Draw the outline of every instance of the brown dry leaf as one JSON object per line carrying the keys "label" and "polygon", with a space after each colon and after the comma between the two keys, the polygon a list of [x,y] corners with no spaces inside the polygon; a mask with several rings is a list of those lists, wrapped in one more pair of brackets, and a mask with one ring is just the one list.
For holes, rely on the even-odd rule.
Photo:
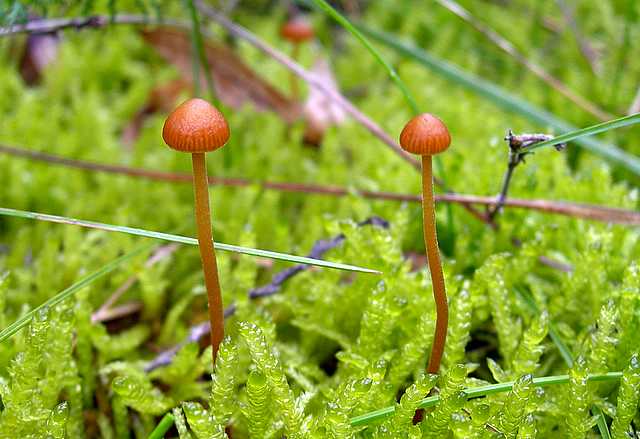
{"label": "brown dry leaf", "polygon": [[174,107],[178,98],[182,92],[191,90],[191,83],[179,78],[155,87],[150,92],[146,103],[135,115],[123,131],[121,138],[122,143],[129,149],[133,143],[138,137],[146,119],[151,115],[157,112],[170,112]]}
{"label": "brown dry leaf", "polygon": [[59,39],[55,33],[45,33],[43,34],[30,34],[27,38],[25,45],[24,52],[21,58],[19,70],[22,77],[27,85],[32,86],[40,82],[43,70],[57,58]]}
{"label": "brown dry leaf", "polygon": [[[233,51],[222,45],[205,42],[205,49],[212,75],[217,95],[222,102],[233,108],[238,108],[247,102],[253,103],[258,111],[274,111],[285,121],[290,124],[300,116],[300,109],[298,103],[285,96],[260,77],[241,60],[237,56]],[[142,30],[142,37],[157,50],[164,59],[176,66],[181,73],[184,80],[192,81],[192,45],[189,33],[180,30],[167,28],[159,28],[152,30]],[[204,71],[201,71],[201,81],[205,83]]]}
{"label": "brown dry leaf", "polygon": [[[330,99],[322,92],[315,87],[311,87],[303,110],[303,114],[306,121],[306,126],[303,138],[305,143],[317,147],[321,144],[324,134],[329,127],[339,125],[343,123],[347,116],[343,108]],[[338,91],[338,87],[327,59],[321,58],[316,60],[311,71],[324,83],[326,87]]]}

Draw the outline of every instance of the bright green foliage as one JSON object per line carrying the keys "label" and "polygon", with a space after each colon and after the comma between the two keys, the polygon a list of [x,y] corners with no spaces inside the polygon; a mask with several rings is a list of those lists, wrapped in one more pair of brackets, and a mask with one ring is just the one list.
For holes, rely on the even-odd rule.
{"label": "bright green foliage", "polygon": [[537,436],[536,423],[536,417],[532,414],[528,414],[524,419],[520,425],[518,430],[517,439],[533,439]]}
{"label": "bright green foliage", "polygon": [[270,417],[269,402],[269,389],[267,381],[264,375],[257,371],[252,371],[249,375],[246,382],[246,407],[243,412],[247,420],[248,432],[250,437],[264,437],[269,426]]}
{"label": "bright green foliage", "polygon": [[533,373],[539,366],[538,361],[544,351],[543,341],[547,335],[549,315],[545,310],[537,317],[532,322],[530,327],[526,329],[506,371],[496,362],[491,359],[487,360],[488,366],[497,382],[512,380],[519,376]]}
{"label": "bright green foliage", "polygon": [[[601,406],[616,438],[640,426],[633,361],[640,329],[640,242],[638,229],[508,207],[497,217],[498,229],[489,228],[459,207],[453,206],[454,236],[449,229],[443,203],[436,210],[451,314],[440,386],[441,403],[425,410],[422,426],[407,422],[418,401],[430,391],[430,380],[423,376],[432,340],[435,317],[429,273],[420,257],[424,254],[419,203],[270,191],[256,184],[248,187],[211,186],[214,235],[218,241],[305,255],[316,241],[344,234],[344,243],[324,255],[328,259],[382,270],[380,277],[310,268],[284,283],[276,295],[250,301],[246,292],[269,282],[274,274],[291,265],[219,252],[218,259],[224,304],[237,306],[236,314],[226,321],[230,362],[211,367],[211,352],[194,343],[184,345],[170,365],[143,372],[158,352],[183,342],[193,325],[206,321],[207,300],[197,248],[183,246],[151,266],[148,251],[80,291],[65,305],[0,345],[0,433],[16,437],[82,437],[92,432],[101,437],[146,437],[163,415],[172,410],[180,438],[225,437],[224,426],[232,426],[233,439],[340,436],[373,439],[436,434],[458,438],[513,437],[597,437],[588,409]],[[164,113],[150,114],[133,146],[123,147],[121,133],[145,104],[151,89],[181,75],[145,44],[134,25],[62,32],[56,61],[47,68],[40,84],[29,88],[19,75],[14,50],[23,39],[0,39],[0,143],[77,159],[171,172],[190,172],[189,158],[159,145]],[[528,58],[546,67],[572,90],[619,116],[626,112],[637,90],[640,67],[640,27],[638,2],[619,0],[573,2],[575,20],[585,40],[596,45],[601,74],[592,74],[555,1],[474,2],[459,2],[477,18],[509,38]],[[301,145],[302,121],[289,126],[271,112],[257,113],[249,103],[241,108],[221,107],[233,132],[228,145],[208,158],[209,173],[214,177],[340,185],[348,188],[419,194],[421,176],[352,119],[327,132],[322,148],[312,150]],[[2,206],[194,236],[192,186],[84,171],[0,154],[0,202]],[[0,228],[0,329],[5,327],[59,291],[139,245],[142,238],[2,216]],[[454,140],[449,151],[441,156],[448,183],[458,192],[492,196],[498,192],[507,154],[502,138],[507,130],[550,133],[550,127],[504,109],[401,56],[384,51],[422,110],[432,112],[446,121]],[[418,8],[414,0],[362,2],[361,20],[374,29],[390,31],[423,47],[428,53],[493,82],[576,126],[592,125],[595,120],[530,74],[443,7]],[[570,144],[564,154],[543,148],[516,169],[509,197],[570,201],[639,210],[637,179]],[[299,62],[308,68],[317,58],[330,56],[337,81],[353,103],[394,139],[411,115],[399,91],[359,43],[346,35],[336,53],[332,23],[311,13],[320,44],[301,45]],[[155,3],[166,17],[188,18],[181,2],[120,0],[103,2],[35,2],[30,11],[42,14],[41,4],[50,4],[48,16],[118,12],[135,13],[145,8],[153,19]],[[284,12],[263,0],[239,3],[231,16],[280,50],[291,49],[278,35]],[[572,383],[529,391],[524,377],[512,392],[464,401],[459,390],[527,376],[568,374]],[[289,74],[274,61],[241,42],[232,49],[263,77],[285,93]],[[140,311],[112,321],[92,322],[92,314],[133,275],[135,280],[115,305],[139,304]],[[637,126],[598,136],[630,153],[639,154]],[[396,407],[395,415],[366,427],[351,427],[351,418],[382,407]],[[584,382],[586,374],[626,369],[622,384]],[[549,336],[551,329],[578,359],[570,371]],[[390,228],[356,224],[375,215],[389,221]],[[224,33],[202,21],[218,38]],[[545,265],[550,260],[561,263],[561,270]],[[536,312],[521,299],[526,295],[535,305]]]}
{"label": "bright green foliage", "polygon": [[263,333],[258,327],[253,324],[247,323],[241,323],[239,330],[250,351],[252,360],[259,371],[264,375],[267,382],[273,398],[274,405],[277,406],[281,414],[287,437],[295,438],[303,436],[306,429],[303,424],[302,414],[296,405],[293,394],[277,358],[272,351],[267,342]]}
{"label": "bright green foliage", "polygon": [[594,421],[588,417],[588,410],[591,402],[586,379],[587,373],[586,364],[586,360],[581,356],[575,359],[574,365],[569,372],[570,381],[569,385],[563,392],[564,402],[564,423],[568,437],[583,437],[586,431],[594,425]]}
{"label": "bright green foliage", "polygon": [[620,439],[629,438],[628,433],[631,422],[636,414],[640,397],[640,359],[638,354],[634,354],[631,358],[630,362],[624,373],[618,393],[616,415],[611,427],[611,434],[614,439]]}
{"label": "bright green foliage", "polygon": [[215,422],[208,411],[200,404],[196,402],[186,402],[182,404],[182,408],[186,416],[189,426],[197,439],[223,439],[227,438],[225,431],[223,426]]}
{"label": "bright green foliage", "polygon": [[113,390],[122,400],[125,405],[129,406],[142,413],[158,415],[164,413],[173,405],[173,401],[162,394],[157,388],[153,387],[148,378],[140,375],[129,375],[115,378],[112,383]]}
{"label": "bright green foliage", "polygon": [[115,434],[118,439],[125,439],[129,438],[130,429],[128,415],[128,409],[123,400],[120,396],[115,395],[111,400],[111,404],[113,419]]}
{"label": "bright green foliage", "polygon": [[527,416],[527,407],[529,400],[534,392],[532,384],[532,375],[528,374],[521,377],[516,380],[512,390],[508,393],[500,413],[495,416],[496,420],[495,424],[499,431],[507,438],[516,438],[519,433],[520,426],[524,423]]}
{"label": "bright green foliage", "polygon": [[496,327],[501,354],[507,364],[511,362],[516,351],[521,331],[521,321],[512,314],[512,299],[505,278],[507,269],[508,254],[499,254],[489,258],[475,274],[473,295],[487,295],[489,308],[494,323]]}
{"label": "bright green foliage", "polygon": [[188,429],[184,414],[181,407],[176,407],[172,409],[172,413],[174,417],[174,422],[179,434],[179,439],[193,439],[191,433]]}
{"label": "bright green foliage", "polygon": [[[444,354],[443,363],[449,367],[459,363],[463,362],[465,354],[465,347],[470,338],[470,332],[472,321],[472,315],[473,305],[469,290],[469,282],[467,281],[462,287],[459,292],[452,300],[452,304],[450,308],[450,318],[446,346]],[[452,292],[449,292],[450,297]]]}
{"label": "bright green foliage", "polygon": [[399,402],[393,415],[376,429],[376,433],[382,438],[396,438],[400,437],[417,438],[422,437],[422,433],[419,425],[413,425],[414,416],[420,402],[429,392],[433,387],[437,379],[437,375],[429,375],[425,374],[416,382],[406,389]]}
{"label": "bright green foliage", "polygon": [[94,325],[91,335],[94,346],[102,355],[104,361],[111,360],[122,357],[134,350],[148,338],[149,334],[149,328],[144,325],[137,325],[116,335],[109,336],[105,328],[101,325]]}
{"label": "bright green foliage", "polygon": [[[43,437],[50,434],[56,437],[64,437],[65,428],[68,434],[82,434],[82,399],[79,393],[79,379],[75,362],[72,356],[72,343],[73,315],[67,306],[63,305],[48,312],[41,312],[31,324],[25,337],[23,350],[11,363],[9,370],[9,379],[2,383],[1,391],[4,408],[0,416],[0,437],[17,437],[32,438]],[[68,399],[66,403],[59,404],[58,399],[60,394],[66,394]]]}
{"label": "bright green foliage", "polygon": [[522,340],[517,349],[513,361],[513,373],[517,375],[532,374],[539,366],[539,360],[545,349],[542,343],[547,335],[549,320],[549,314],[544,310],[532,323],[530,327],[526,329],[523,335]]}
{"label": "bright green foliage", "polygon": [[450,428],[451,419],[453,414],[461,409],[466,399],[462,391],[467,373],[467,368],[463,365],[458,365],[451,368],[440,380],[440,392],[441,402],[432,413],[426,416],[421,425],[423,435],[427,437],[437,438],[446,435]]}
{"label": "bright green foliage", "polygon": [[69,405],[66,401],[59,404],[52,410],[50,415],[46,422],[47,437],[54,439],[65,439],[66,427],[69,415]]}
{"label": "bright green foliage", "polygon": [[177,352],[172,362],[167,366],[156,369],[149,374],[150,378],[154,379],[158,379],[167,384],[172,385],[177,385],[185,381],[183,380],[192,381],[198,378],[204,371],[199,359],[199,346],[195,343],[188,343]]}
{"label": "bright green foliage", "polygon": [[637,292],[640,291],[640,265],[635,262],[628,266],[619,295],[619,304],[617,308],[619,317],[617,322],[618,326],[617,338],[619,339],[618,351],[619,353],[615,363],[618,369],[628,366],[626,359],[637,352],[637,334],[640,333],[640,315],[637,311],[640,306],[640,297]]}
{"label": "bright green foliage", "polygon": [[607,366],[611,363],[611,359],[615,351],[618,340],[616,333],[617,331],[617,310],[612,300],[602,306],[597,323],[597,329],[592,336],[589,356],[587,361],[590,371],[595,372],[599,372],[607,370]]}
{"label": "bright green foliage", "polygon": [[229,422],[233,413],[236,404],[234,396],[236,394],[235,387],[235,377],[237,373],[238,363],[238,358],[235,345],[232,344],[230,337],[226,337],[221,344],[216,358],[215,369],[212,379],[211,395],[209,399],[210,413],[214,423],[218,424],[224,428]]}

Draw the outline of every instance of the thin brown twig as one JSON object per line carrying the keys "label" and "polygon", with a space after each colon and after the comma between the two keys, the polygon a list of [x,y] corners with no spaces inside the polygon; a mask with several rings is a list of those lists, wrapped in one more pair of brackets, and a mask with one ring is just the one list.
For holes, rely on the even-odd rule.
{"label": "thin brown twig", "polygon": [[546,71],[542,66],[530,60],[524,55],[509,41],[486,24],[479,21],[467,10],[454,0],[435,0],[441,5],[460,18],[464,20],[498,47],[513,58],[546,83],[582,109],[588,112],[602,121],[606,121],[614,118],[614,116],[602,109],[594,103],[579,95],[570,89],[560,80]]}
{"label": "thin brown twig", "polygon": [[0,28],[0,37],[13,35],[23,33],[50,33],[66,29],[101,28],[115,24],[124,25],[144,25],[159,24],[183,27],[189,28],[190,24],[186,21],[170,19],[164,20],[160,22],[151,20],[147,17],[140,15],[117,14],[113,17],[97,15],[84,17],[41,19],[35,19],[23,24],[17,24]]}
{"label": "thin brown twig", "polygon": [[[493,221],[505,204],[512,177],[516,168],[519,164],[524,163],[524,159],[528,152],[522,150],[533,144],[548,140],[554,136],[543,134],[528,134],[514,135],[510,129],[504,139],[507,142],[509,149],[507,168],[504,175],[501,190],[497,198],[496,204],[488,211],[488,217]],[[560,144],[556,146],[557,150],[563,149],[566,144]]]}
{"label": "thin brown twig", "polygon": [[[265,189],[294,193],[302,193],[341,197],[342,196],[354,195],[369,199],[418,203],[422,201],[420,195],[379,191],[357,190],[336,186],[299,183],[284,183],[268,181],[258,182],[240,178],[221,178],[209,176],[209,185],[242,187],[259,185]],[[543,212],[613,223],[632,225],[640,225],[640,212],[617,208],[539,199],[524,199],[508,198],[503,207],[530,209]],[[2,145],[0,145],[0,152],[37,161],[56,164],[77,169],[108,173],[158,181],[191,183],[192,178],[191,174],[165,172],[124,166],[103,164],[66,158],[50,154]],[[449,194],[436,194],[434,201],[463,204],[474,204],[488,206],[495,206],[497,202],[496,197],[464,194]]]}
{"label": "thin brown twig", "polygon": [[135,313],[141,310],[143,306],[142,302],[138,301],[131,301],[133,302],[128,302],[121,305],[104,310],[102,313],[92,315],[91,321],[94,323],[105,322],[121,318]]}

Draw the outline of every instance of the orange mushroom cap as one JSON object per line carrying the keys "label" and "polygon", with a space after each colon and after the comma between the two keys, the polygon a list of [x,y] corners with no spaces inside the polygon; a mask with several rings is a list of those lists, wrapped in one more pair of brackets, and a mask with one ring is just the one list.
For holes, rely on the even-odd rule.
{"label": "orange mushroom cap", "polygon": [[295,43],[301,43],[314,37],[314,31],[310,23],[302,17],[298,16],[291,19],[282,26],[280,33],[282,37]]}
{"label": "orange mushroom cap", "polygon": [[434,155],[442,152],[449,148],[451,140],[449,132],[446,126],[440,119],[433,115],[428,113],[423,113],[411,119],[405,126],[400,135],[400,144],[403,149],[410,153],[422,155]]}
{"label": "orange mushroom cap", "polygon": [[184,152],[195,153],[200,153],[212,151],[224,146],[228,140],[230,135],[229,127],[222,113],[205,100],[195,98],[188,100],[177,107],[167,118],[163,127],[162,137],[167,145],[173,149]]}

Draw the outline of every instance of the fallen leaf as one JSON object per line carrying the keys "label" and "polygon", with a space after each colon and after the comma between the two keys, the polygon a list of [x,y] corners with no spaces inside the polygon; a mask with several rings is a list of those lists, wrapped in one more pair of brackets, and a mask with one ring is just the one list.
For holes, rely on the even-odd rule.
{"label": "fallen leaf", "polygon": [[[205,49],[208,61],[212,74],[217,96],[224,103],[233,108],[238,108],[250,101],[260,111],[274,111],[289,124],[300,117],[300,109],[298,103],[288,98],[281,93],[259,76],[249,67],[231,50],[223,45],[206,42]],[[143,30],[142,35],[145,40],[154,47],[163,58],[177,67],[184,80],[191,82],[193,77],[192,70],[192,45],[190,35],[186,32],[175,29],[165,28],[160,28],[152,30]],[[203,69],[200,73],[202,84],[206,83]]]}
{"label": "fallen leaf", "polygon": [[[306,144],[318,147],[321,143],[327,129],[332,126],[336,126],[342,124],[345,120],[347,116],[342,107],[338,105],[315,87],[310,87],[309,95],[303,109],[303,114],[306,124],[303,140]],[[338,91],[338,87],[327,59],[321,58],[316,60],[311,71],[324,83],[325,87]]]}
{"label": "fallen leaf", "polygon": [[56,33],[45,33],[35,34],[28,35],[20,62],[20,73],[26,84],[32,86],[40,82],[43,70],[56,59],[59,41],[59,39]]}

